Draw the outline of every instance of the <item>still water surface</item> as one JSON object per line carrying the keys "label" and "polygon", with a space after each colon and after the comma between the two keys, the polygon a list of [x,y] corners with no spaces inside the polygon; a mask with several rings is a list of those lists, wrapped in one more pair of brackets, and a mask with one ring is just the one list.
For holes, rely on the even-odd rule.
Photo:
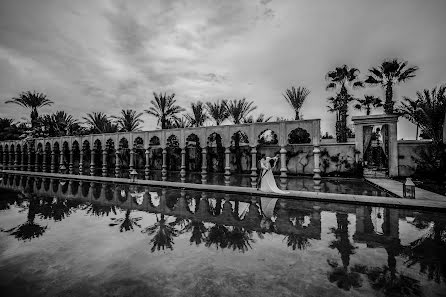
{"label": "still water surface", "polygon": [[267,198],[149,187],[141,187],[47,179],[37,180],[16,176],[8,176],[0,188],[0,290],[3,296],[446,296],[446,219],[445,214],[376,207]]}

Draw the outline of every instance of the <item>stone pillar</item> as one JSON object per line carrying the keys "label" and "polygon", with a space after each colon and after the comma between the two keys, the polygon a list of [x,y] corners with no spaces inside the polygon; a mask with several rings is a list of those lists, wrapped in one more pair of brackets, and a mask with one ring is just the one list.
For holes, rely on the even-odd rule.
{"label": "stone pillar", "polygon": [[74,172],[73,173],[74,168],[73,163],[74,162],[73,157],[74,153],[73,155],[73,149],[70,149],[69,152],[69,174],[73,174]]}
{"label": "stone pillar", "polygon": [[181,182],[185,182],[186,170],[186,149],[184,146],[181,150],[181,167],[180,174]]}
{"label": "stone pillar", "polygon": [[145,151],[145,179],[147,180],[149,179],[150,169],[150,147],[148,147]]}
{"label": "stone pillar", "polygon": [[65,162],[65,156],[63,148],[59,153],[60,157],[59,164],[60,162],[59,167],[59,173],[64,173],[61,170],[62,166],[64,166]]}
{"label": "stone pillar", "polygon": [[282,146],[280,150],[280,166],[281,164],[280,173],[281,171],[280,177],[283,178],[287,178],[287,174],[286,157],[286,152],[287,152],[284,146]]}
{"label": "stone pillar", "polygon": [[314,172],[313,179],[315,180],[319,180],[321,179],[320,172],[321,172],[320,167],[320,153],[321,153],[319,145],[314,145],[313,151],[314,159],[314,165],[313,174]]}
{"label": "stone pillar", "polygon": [[79,175],[83,175],[83,164],[84,148],[81,148],[80,150],[80,154],[79,169]]}
{"label": "stone pillar", "polygon": [[206,184],[207,182],[207,147],[203,147],[202,150],[202,165],[201,170],[202,168],[201,174],[201,178],[202,184]]}
{"label": "stone pillar", "polygon": [[8,169],[7,158],[7,153],[8,153],[4,148],[3,155],[3,169]]}
{"label": "stone pillar", "polygon": [[32,158],[31,159],[32,155],[32,150],[31,145],[28,149],[28,171],[33,171]]}
{"label": "stone pillar", "polygon": [[94,176],[95,166],[95,149],[94,146],[91,150],[90,168],[90,176]]}
{"label": "stone pillar", "polygon": [[37,150],[36,149],[35,155],[34,170],[34,171],[38,172],[40,171],[39,168],[39,157],[41,154],[41,152]]}
{"label": "stone pillar", "polygon": [[230,167],[230,147],[226,147],[225,150],[225,185],[229,185],[230,181],[230,174],[231,176]]}
{"label": "stone pillar", "polygon": [[118,178],[119,178],[120,174],[120,166],[119,155],[118,150],[115,150],[115,177]]}
{"label": "stone pillar", "polygon": [[48,152],[45,148],[42,153],[43,153],[42,158],[42,172],[47,172],[47,154]]}
{"label": "stone pillar", "polygon": [[256,157],[257,151],[255,146],[251,147],[251,184],[252,188],[256,188],[257,184],[257,161]]}
{"label": "stone pillar", "polygon": [[388,133],[389,133],[389,174],[390,177],[394,177],[399,175],[398,164],[398,154],[397,133],[397,122],[393,122],[388,124],[389,129]]}
{"label": "stone pillar", "polygon": [[19,154],[20,150],[16,149],[15,153],[14,164],[14,170],[19,170]]}
{"label": "stone pillar", "polygon": [[131,172],[134,168],[134,155],[135,153],[133,147],[131,150],[130,148],[130,154],[129,169]]}
{"label": "stone pillar", "polygon": [[102,175],[103,177],[107,177],[107,149],[104,149],[102,152]]}
{"label": "stone pillar", "polygon": [[166,148],[162,148],[162,179],[163,181],[167,180],[167,163],[166,158],[167,160],[167,150]]}
{"label": "stone pillar", "polygon": [[55,172],[55,153],[53,148],[51,151],[51,159],[50,168],[50,172],[53,173]]}
{"label": "stone pillar", "polygon": [[16,168],[14,168],[15,152],[14,152],[11,150],[10,149],[9,156],[9,168],[10,170],[14,170]]}
{"label": "stone pillar", "polygon": [[358,153],[358,161],[362,159],[364,159],[364,152],[363,143],[364,139],[363,137],[364,131],[364,126],[359,124],[355,124],[354,128],[355,130],[355,149]]}

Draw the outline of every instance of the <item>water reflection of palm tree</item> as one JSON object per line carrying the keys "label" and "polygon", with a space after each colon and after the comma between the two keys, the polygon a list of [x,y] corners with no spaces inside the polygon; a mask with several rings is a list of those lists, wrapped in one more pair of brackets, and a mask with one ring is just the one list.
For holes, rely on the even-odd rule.
{"label": "water reflection of palm tree", "polygon": [[163,214],[161,214],[159,219],[157,214],[156,216],[157,222],[153,225],[145,228],[141,233],[146,233],[149,235],[154,235],[150,242],[154,244],[152,245],[151,252],[162,249],[162,250],[167,249],[173,250],[173,238],[178,236],[179,234],[178,230],[176,230],[174,224],[168,224]]}
{"label": "water reflection of palm tree", "polygon": [[189,222],[181,229],[181,233],[190,232],[191,232],[190,242],[191,244],[195,243],[198,247],[202,242],[204,242],[206,238],[206,233],[208,230],[202,221],[193,221],[189,220]]}
{"label": "water reflection of palm tree", "polygon": [[141,225],[137,223],[143,218],[141,217],[131,218],[130,215],[131,211],[132,210],[128,209],[125,214],[125,218],[111,218],[112,222],[108,225],[111,226],[115,226],[119,225],[120,232],[133,230],[135,225],[136,226],[140,228],[141,228]]}
{"label": "water reflection of palm tree", "polygon": [[112,212],[115,216],[117,214],[115,205],[102,205],[98,203],[90,203],[85,205],[82,209],[87,211],[87,214],[100,217],[105,216],[109,216]]}
{"label": "water reflection of palm tree", "polygon": [[352,287],[356,288],[362,286],[362,280],[358,272],[354,271],[349,271],[350,256],[354,254],[355,248],[350,241],[348,231],[348,214],[342,213],[336,213],[337,224],[337,228],[331,228],[332,233],[334,233],[336,239],[330,244],[330,248],[338,250],[341,256],[342,266],[340,268],[337,262],[328,260],[328,264],[333,268],[328,277],[330,282],[336,282],[338,287],[348,291]]}
{"label": "water reflection of palm tree", "polygon": [[255,242],[253,238],[253,234],[251,230],[248,230],[242,227],[234,227],[229,231],[227,240],[228,244],[228,248],[232,248],[234,251],[237,250],[244,253],[250,249],[252,249],[251,244]]}
{"label": "water reflection of palm tree", "polygon": [[[444,221],[434,220],[432,224],[421,223],[417,223],[418,225],[422,225],[430,228],[426,234],[420,238],[412,242],[403,250],[403,254],[407,259],[405,263],[408,267],[419,264],[421,273],[426,274],[429,280],[433,280],[438,283],[440,283],[442,279],[446,284],[446,222]],[[425,222],[432,222],[428,218]]]}
{"label": "water reflection of palm tree", "polygon": [[3,230],[18,239],[23,241],[34,239],[32,238],[37,238],[43,235],[47,228],[47,226],[42,226],[34,222],[36,214],[38,213],[40,205],[40,200],[36,197],[32,197],[29,199],[27,219],[25,223],[15,227],[8,230]]}
{"label": "water reflection of palm tree", "polygon": [[205,246],[208,247],[215,245],[217,249],[219,248],[223,249],[227,247],[228,247],[229,242],[228,241],[228,235],[229,231],[227,227],[223,225],[217,224],[216,224],[210,228],[207,236],[205,240],[206,241]]}
{"label": "water reflection of palm tree", "polygon": [[40,208],[40,214],[41,218],[46,219],[52,219],[55,221],[60,221],[64,219],[72,213],[78,208],[81,202],[74,200],[68,200],[56,198],[48,198],[43,199],[42,204]]}
{"label": "water reflection of palm tree", "polygon": [[287,246],[292,248],[292,250],[296,250],[297,247],[300,250],[304,250],[310,246],[311,245],[308,238],[305,236],[301,234],[295,233],[290,233],[285,236],[283,240],[287,242]]}

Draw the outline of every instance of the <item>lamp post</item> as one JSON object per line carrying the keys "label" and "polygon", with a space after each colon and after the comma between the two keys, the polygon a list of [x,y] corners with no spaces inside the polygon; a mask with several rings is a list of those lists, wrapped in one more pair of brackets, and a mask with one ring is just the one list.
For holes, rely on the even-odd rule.
{"label": "lamp post", "polygon": [[134,183],[137,178],[138,173],[137,172],[134,168],[133,170],[131,170],[130,174],[130,178]]}
{"label": "lamp post", "polygon": [[403,185],[403,196],[404,198],[415,199],[415,185],[411,179],[412,178],[407,178],[404,184]]}

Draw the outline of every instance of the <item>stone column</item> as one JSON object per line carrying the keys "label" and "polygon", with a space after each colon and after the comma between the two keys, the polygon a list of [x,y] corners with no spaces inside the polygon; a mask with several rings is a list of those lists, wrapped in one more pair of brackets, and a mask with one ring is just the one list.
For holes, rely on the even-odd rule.
{"label": "stone column", "polygon": [[14,170],[19,170],[19,164],[18,166],[19,160],[19,154],[20,150],[16,149],[15,153],[14,164]]}
{"label": "stone column", "polygon": [[162,179],[164,182],[167,178],[167,160],[166,162],[167,156],[167,150],[166,148],[162,148]]}
{"label": "stone column", "polygon": [[31,159],[32,155],[32,150],[31,145],[28,150],[28,171],[33,171],[32,158]]}
{"label": "stone column", "polygon": [[145,151],[145,179],[147,180],[149,179],[150,169],[150,147],[148,147]]}
{"label": "stone column", "polygon": [[230,167],[230,147],[226,147],[225,150],[225,185],[229,185],[230,181],[230,174],[231,176]]}
{"label": "stone column", "polygon": [[45,148],[42,153],[43,153],[42,158],[42,172],[47,172],[47,154],[48,152]]}
{"label": "stone column", "polygon": [[130,148],[130,154],[129,169],[131,172],[134,168],[134,155],[135,153],[133,147],[131,150]]}
{"label": "stone column", "polygon": [[10,149],[9,156],[9,168],[10,170],[14,170],[16,168],[14,168],[15,152],[14,152],[11,150]]}
{"label": "stone column", "polygon": [[79,175],[83,175],[83,164],[84,148],[82,148],[84,147],[80,148],[80,154],[79,169]]}
{"label": "stone column", "polygon": [[102,175],[103,177],[107,177],[107,149],[104,149],[102,152]]}
{"label": "stone column", "polygon": [[39,157],[41,154],[41,152],[37,150],[36,149],[35,155],[34,170],[34,171],[38,172],[40,171],[39,169],[39,165],[38,160],[39,162]]}
{"label": "stone column", "polygon": [[251,184],[252,188],[256,188],[257,184],[257,162],[256,157],[257,151],[255,146],[251,147]]}
{"label": "stone column", "polygon": [[8,152],[4,149],[2,157],[3,157],[3,169],[8,169],[7,158],[7,154]]}
{"label": "stone column", "polygon": [[65,156],[63,148],[59,153],[60,157],[59,164],[60,162],[59,167],[59,173],[64,173],[61,170],[62,166],[64,166],[65,162]]}
{"label": "stone column", "polygon": [[285,179],[287,178],[287,174],[286,157],[286,152],[287,152],[284,146],[282,146],[280,150],[280,163],[281,167],[280,170],[281,174],[280,175],[281,179]]}
{"label": "stone column", "polygon": [[180,174],[181,182],[185,182],[186,170],[186,149],[184,146],[181,150],[181,161]]}
{"label": "stone column", "polygon": [[94,176],[95,166],[95,150],[94,146],[91,150],[91,154],[90,167],[90,176]]}
{"label": "stone column", "polygon": [[74,167],[73,164],[74,160],[73,159],[74,155],[73,153],[73,149],[70,149],[69,152],[69,174],[73,174],[74,173],[73,171]]}
{"label": "stone column", "polygon": [[397,122],[393,122],[388,124],[389,129],[388,133],[389,133],[389,174],[390,177],[398,176],[399,172],[398,167],[398,155],[397,134]]}
{"label": "stone column", "polygon": [[202,165],[201,170],[202,168],[201,174],[201,178],[202,184],[206,184],[207,182],[207,147],[203,147],[202,150]]}
{"label": "stone column", "polygon": [[321,172],[320,167],[320,153],[321,153],[319,145],[314,145],[313,151],[314,159],[314,167],[313,171],[314,175],[313,174],[313,179],[318,180],[322,179],[321,178],[320,173]]}
{"label": "stone column", "polygon": [[53,173],[55,172],[55,153],[53,148],[51,151],[51,159],[50,168],[50,172]]}
{"label": "stone column", "polygon": [[118,178],[119,178],[120,174],[120,168],[119,155],[118,150],[115,150],[115,177]]}

